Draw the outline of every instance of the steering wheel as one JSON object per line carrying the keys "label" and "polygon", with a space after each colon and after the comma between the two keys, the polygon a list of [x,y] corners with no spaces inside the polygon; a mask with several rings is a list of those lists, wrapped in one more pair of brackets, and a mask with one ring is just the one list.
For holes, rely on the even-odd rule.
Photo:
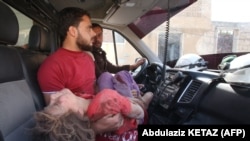
{"label": "steering wheel", "polygon": [[[132,72],[131,73],[134,78],[141,76],[146,68],[147,68],[148,64],[148,60],[146,58],[145,61],[145,62],[135,69],[130,71]],[[145,58],[138,58],[134,61],[137,62],[142,59],[143,59]]]}

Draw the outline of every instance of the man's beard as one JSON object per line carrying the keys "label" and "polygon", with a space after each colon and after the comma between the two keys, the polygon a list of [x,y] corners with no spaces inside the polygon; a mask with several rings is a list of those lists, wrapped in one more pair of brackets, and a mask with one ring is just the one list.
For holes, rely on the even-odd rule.
{"label": "man's beard", "polygon": [[79,35],[78,33],[79,36],[77,38],[76,43],[79,49],[81,49],[83,51],[92,51],[92,46],[87,44],[87,43],[83,38],[82,36],[78,31]]}
{"label": "man's beard", "polygon": [[97,41],[96,40],[93,44],[93,47],[96,48],[101,48],[102,45],[103,44]]}

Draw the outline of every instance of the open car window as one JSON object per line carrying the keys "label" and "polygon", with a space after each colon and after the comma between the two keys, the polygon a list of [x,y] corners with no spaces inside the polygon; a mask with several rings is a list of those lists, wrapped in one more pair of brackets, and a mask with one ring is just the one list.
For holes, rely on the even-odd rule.
{"label": "open car window", "polygon": [[107,54],[107,59],[113,64],[124,65],[131,64],[135,63],[136,58],[140,58],[141,56],[138,52],[130,43],[130,42],[119,33],[115,31],[108,29],[104,29],[103,32],[103,40],[102,49],[104,49]]}

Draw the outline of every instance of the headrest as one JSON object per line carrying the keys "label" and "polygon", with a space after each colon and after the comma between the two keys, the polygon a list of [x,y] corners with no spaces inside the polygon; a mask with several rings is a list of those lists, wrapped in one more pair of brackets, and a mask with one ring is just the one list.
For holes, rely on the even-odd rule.
{"label": "headrest", "polygon": [[0,18],[1,16],[0,25],[0,44],[15,45],[18,39],[19,31],[19,27],[17,18],[13,11],[7,5],[0,1]]}
{"label": "headrest", "polygon": [[29,49],[38,51],[49,52],[51,50],[49,44],[48,45],[49,41],[49,32],[47,31],[42,27],[38,25],[33,25],[30,31],[29,36]]}
{"label": "headrest", "polygon": [[24,78],[22,66],[22,62],[20,56],[17,51],[14,47],[10,47],[2,46],[0,44],[0,62],[1,66],[0,73],[0,83],[9,82],[18,80],[22,80]]}

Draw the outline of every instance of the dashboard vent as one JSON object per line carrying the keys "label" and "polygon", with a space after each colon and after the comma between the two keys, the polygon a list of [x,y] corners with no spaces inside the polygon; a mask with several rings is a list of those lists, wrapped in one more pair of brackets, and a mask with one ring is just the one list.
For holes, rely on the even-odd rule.
{"label": "dashboard vent", "polygon": [[193,99],[200,87],[202,83],[199,81],[194,80],[190,82],[187,87],[184,91],[180,97],[178,101],[178,103],[190,103]]}

